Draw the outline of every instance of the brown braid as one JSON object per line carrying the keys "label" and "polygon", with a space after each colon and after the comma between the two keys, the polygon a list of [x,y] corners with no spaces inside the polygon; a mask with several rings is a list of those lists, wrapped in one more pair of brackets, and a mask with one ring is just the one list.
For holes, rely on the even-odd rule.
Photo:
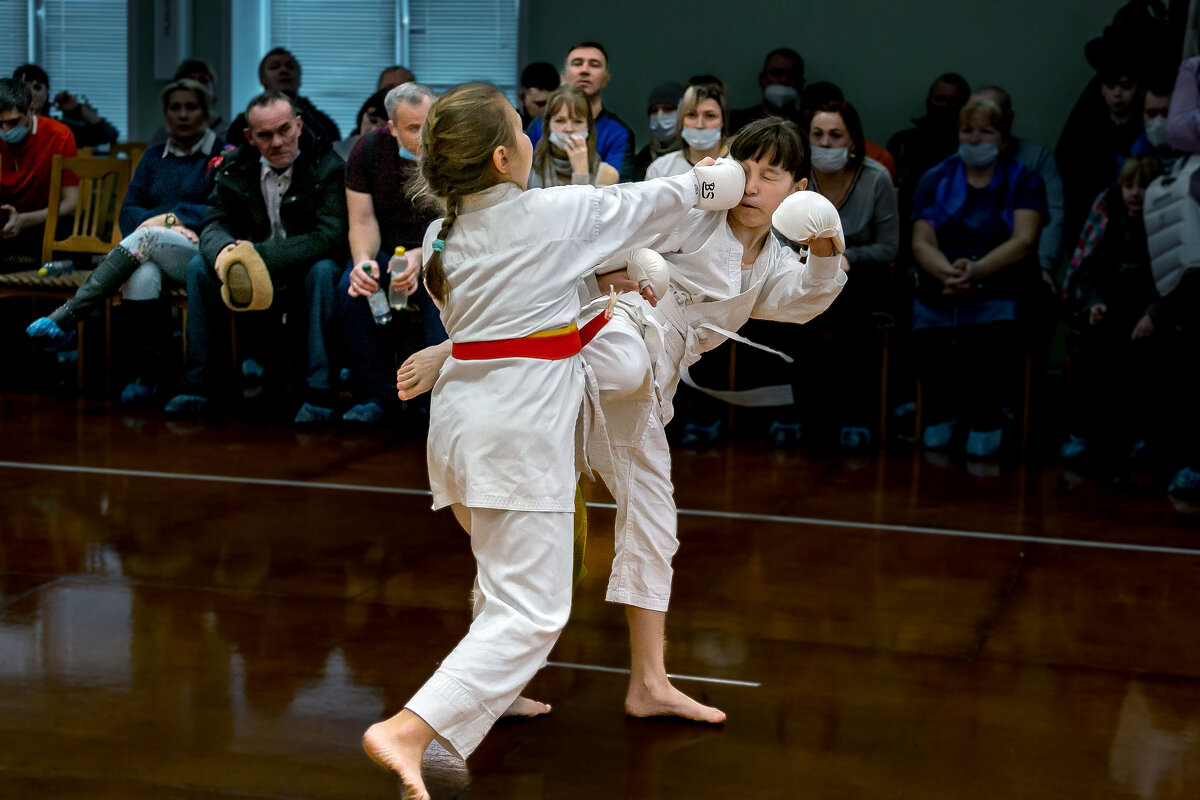
{"label": "brown braid", "polygon": [[[516,134],[510,114],[512,110],[504,96],[494,87],[487,84],[473,83],[453,87],[434,102],[428,113],[422,129],[421,179],[409,189],[416,199],[426,194],[440,200],[446,205],[446,213],[437,237],[444,248],[460,210],[462,197],[486,190],[501,181],[493,165],[493,155],[498,147],[515,148]],[[435,251],[426,263],[425,282],[432,296],[440,302],[445,302],[450,292],[443,264],[443,254]]]}

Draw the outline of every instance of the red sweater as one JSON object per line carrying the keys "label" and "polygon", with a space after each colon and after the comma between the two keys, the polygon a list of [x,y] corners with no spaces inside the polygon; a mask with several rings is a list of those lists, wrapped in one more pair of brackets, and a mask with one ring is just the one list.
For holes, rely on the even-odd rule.
{"label": "red sweater", "polygon": [[[36,121],[36,132],[31,131],[21,143],[12,145],[0,140],[0,203],[15,206],[19,212],[35,211],[48,207],[53,155],[61,154],[65,157],[74,157],[77,153],[73,135],[66,125],[44,116],[37,116]],[[68,171],[63,173],[63,187],[79,185],[78,177]]]}

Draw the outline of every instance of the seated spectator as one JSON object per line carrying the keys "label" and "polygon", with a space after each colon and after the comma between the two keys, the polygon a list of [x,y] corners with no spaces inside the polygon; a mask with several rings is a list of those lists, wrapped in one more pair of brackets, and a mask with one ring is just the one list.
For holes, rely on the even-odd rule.
{"label": "seated spectator", "polygon": [[[596,148],[601,160],[617,169],[623,180],[631,180],[635,148],[633,132],[623,121],[603,105],[602,92],[611,80],[608,53],[599,42],[583,41],[570,46],[562,76],[563,84],[582,89],[589,99],[596,132]],[[542,121],[536,118],[527,130],[532,144],[536,145],[542,134]]]}
{"label": "seated spectator", "polygon": [[[1064,208],[1062,182],[1054,155],[1047,147],[1031,139],[1009,136],[1006,154],[1040,174],[1045,187],[1048,212],[1048,221],[1041,231],[1038,248],[1038,259],[1043,271],[1043,279],[1053,288],[1062,253]],[[998,106],[1005,118],[1004,127],[1011,132],[1015,117],[1009,93],[998,86],[990,85],[974,90],[969,101],[986,100]]]}
{"label": "seated spectator", "polygon": [[[902,232],[907,234],[911,217],[913,193],[926,172],[956,152],[959,145],[959,113],[969,98],[970,90],[965,79],[956,73],[948,72],[937,77],[928,90],[925,102],[925,114],[912,120],[914,127],[897,132],[888,140],[887,149],[895,160],[898,208],[902,221]],[[907,250],[908,240],[902,236],[902,249]]]}
{"label": "seated spectator", "polygon": [[635,155],[633,172],[635,181],[645,179],[647,169],[653,161],[671,152],[679,146],[677,109],[685,87],[680,83],[667,81],[658,85],[651,90],[647,103],[647,110],[649,121],[649,143]]}
{"label": "seated spectator", "polygon": [[969,430],[966,446],[968,456],[983,458],[995,456],[1002,446],[1008,395],[1021,384],[1018,326],[1022,300],[1038,282],[1037,245],[1039,230],[1046,215],[1045,189],[1039,175],[1007,154],[1009,134],[1002,110],[989,101],[966,104],[960,115],[960,145],[958,153],[924,175],[914,196],[913,252],[918,268],[912,322],[924,386],[925,428],[922,441],[929,449],[945,449],[953,442],[960,416]]}
{"label": "seated spectator", "polygon": [[729,134],[735,133],[751,121],[769,116],[777,116],[791,119],[803,128],[803,111],[798,102],[805,85],[805,67],[803,58],[792,48],[778,48],[767,55],[757,81],[762,92],[762,101],[754,106],[733,111],[730,115]]}
{"label": "seated spectator", "polygon": [[535,120],[540,120],[544,115],[547,101],[551,92],[558,88],[561,83],[559,74],[552,64],[545,62],[535,62],[526,66],[521,74],[521,90],[517,94],[518,104],[517,109],[520,114],[523,128],[528,129]]}
{"label": "seated spectator", "polygon": [[244,133],[247,143],[227,158],[216,176],[200,238],[200,254],[189,261],[187,274],[188,312],[187,391],[172,398],[164,408],[169,415],[188,416],[205,412],[217,389],[219,366],[226,361],[229,328],[223,303],[238,310],[270,308],[288,310],[292,324],[305,331],[307,398],[294,419],[297,424],[328,422],[333,412],[334,397],[328,344],[331,340],[335,290],[344,255],[347,229],[343,163],[327,144],[309,134],[295,101],[282,92],[270,91],[253,98],[244,115],[250,126]]}
{"label": "seated spectator", "polygon": [[1168,122],[1168,140],[1170,145],[1180,152],[1200,154],[1200,55],[1186,60],[1181,64],[1170,104]]}
{"label": "seated spectator", "polygon": [[384,99],[389,90],[378,90],[365,101],[355,118],[356,126],[351,136],[334,143],[333,149],[344,160],[348,159],[350,153],[356,143],[361,137],[387,127],[388,122]]}
{"label": "seated spectator", "polygon": [[158,391],[158,349],[165,337],[170,308],[158,302],[165,276],[170,286],[185,286],[189,261],[199,253],[199,231],[205,212],[205,202],[213,187],[213,159],[219,159],[226,146],[207,125],[210,118],[209,96],[203,85],[186,78],[168,84],[160,94],[169,137],[167,144],[151,147],[139,162],[121,208],[119,220],[122,230],[131,231],[96,267],[73,297],[47,317],[39,319],[27,329],[34,339],[53,346],[63,343],[77,323],[120,289],[125,302],[123,315],[132,322],[142,348],[137,359],[138,377],[123,389],[121,401],[126,404],[148,401]]}
{"label": "seated spectator", "polygon": [[[830,82],[824,81],[807,85],[803,95],[804,109],[816,109],[830,102],[844,101],[845,97],[840,87]],[[894,183],[896,175],[895,170],[895,160],[886,149],[869,139],[864,139],[866,156],[884,167],[888,172],[890,180]]]}
{"label": "seated spectator", "polygon": [[[277,47],[268,52],[260,62],[258,70],[259,78],[265,92],[278,91],[291,98],[304,121],[304,128],[315,138],[330,146],[342,138],[337,124],[313,105],[311,101],[299,94],[302,74],[301,66],[292,53],[285,48]],[[239,132],[249,128],[244,114],[239,116],[229,125],[228,139],[237,139]]]}
{"label": "seated spectator", "polygon": [[532,166],[527,188],[539,188],[572,184],[579,185],[605,186],[614,184],[620,179],[616,169],[601,160],[596,151],[596,132],[587,95],[581,90],[571,86],[561,86],[550,94],[543,119],[543,129],[549,128],[550,134],[541,138],[534,149]]}
{"label": "seated spectator", "polygon": [[[434,96],[427,86],[408,82],[389,91],[384,98],[389,125],[361,138],[347,160],[345,189],[349,219],[350,262],[340,278],[337,294],[337,310],[355,404],[341,418],[348,423],[373,425],[395,416],[400,407],[396,391],[396,355],[406,356],[403,319],[394,313],[387,325],[376,324],[366,298],[379,289],[383,264],[387,266],[391,292],[409,291],[408,304],[418,306],[424,322],[424,346],[440,343],[447,338],[437,309],[420,281],[421,245],[426,229],[439,214],[414,203],[407,193],[408,182],[419,174],[419,158],[422,151],[421,128]],[[406,247],[406,259],[393,256],[396,246]]]}
{"label": "seated spectator", "polygon": [[[48,213],[53,156],[75,157],[76,149],[71,131],[64,125],[48,117],[37,115],[29,87],[25,82],[14,79],[0,79],[0,239],[4,255],[17,262],[40,258]],[[62,194],[58,211],[61,222],[69,228],[78,197],[78,177],[66,170],[62,179]]]}
{"label": "seated spectator", "polygon": [[1123,159],[1129,155],[1132,145],[1143,134],[1141,67],[1116,44],[1105,48],[1088,50],[1089,61],[1097,71],[1093,95],[1082,99],[1071,113],[1064,127],[1055,152],[1063,182],[1065,207],[1064,230],[1073,233],[1079,231],[1097,196],[1113,186]]}
{"label": "seated spectator", "polygon": [[718,158],[728,152],[727,143],[729,132],[729,105],[728,96],[722,89],[720,84],[709,83],[688,86],[684,92],[677,111],[678,148],[652,162],[646,172],[646,178],[680,175],[691,170],[696,162],[707,157]]}
{"label": "seated spectator", "polygon": [[1143,100],[1143,133],[1131,147],[1130,152],[1132,156],[1153,155],[1161,162],[1165,172],[1169,170],[1181,153],[1170,145],[1168,134],[1168,123],[1170,106],[1175,80],[1175,74],[1168,75],[1164,73],[1148,79],[1146,93]]}
{"label": "seated spectator", "polygon": [[1083,263],[1077,275],[1082,309],[1078,330],[1079,345],[1071,363],[1070,435],[1061,448],[1063,459],[1078,459],[1098,444],[1121,448],[1135,458],[1145,455],[1152,422],[1162,413],[1157,401],[1163,396],[1161,376],[1167,371],[1156,330],[1161,324],[1162,299],[1155,288],[1142,213],[1146,186],[1163,171],[1155,156],[1136,156],[1126,160],[1109,205],[1113,210],[1100,242]]}
{"label": "seated spectator", "polygon": [[377,81],[377,91],[383,91],[385,93],[396,87],[405,83],[415,82],[416,78],[413,72],[403,65],[394,65],[381,71],[380,75]]}
{"label": "seated spectator", "polygon": [[[199,59],[186,59],[178,65],[171,82],[187,79],[200,83],[208,94],[210,114],[208,126],[219,140],[227,141],[227,122],[223,120],[217,106],[217,81],[215,73],[207,62]],[[168,137],[167,126],[161,125],[148,141],[151,146],[166,144]]]}
{"label": "seated spectator", "polygon": [[97,112],[86,100],[65,90],[61,91],[51,99],[49,78],[46,72],[35,64],[26,64],[15,68],[12,78],[28,83],[32,94],[35,113],[49,118],[51,105],[61,113],[59,121],[71,130],[77,148],[93,148],[115,143],[119,137],[119,131]]}

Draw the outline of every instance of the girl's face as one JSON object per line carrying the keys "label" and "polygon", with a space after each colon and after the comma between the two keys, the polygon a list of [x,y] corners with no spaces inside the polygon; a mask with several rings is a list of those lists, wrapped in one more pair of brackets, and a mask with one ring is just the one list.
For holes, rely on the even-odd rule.
{"label": "girl's face", "polygon": [[711,98],[706,98],[698,103],[695,108],[684,115],[683,120],[683,126],[687,128],[700,129],[717,129],[721,128],[723,120],[720,106],[717,101]]}
{"label": "girl's face", "polygon": [[385,116],[379,116],[378,114],[382,113],[382,109],[369,109],[362,114],[358,132],[360,136],[364,136],[386,127],[388,122]]}
{"label": "girl's face", "polygon": [[1141,176],[1135,175],[1130,179],[1121,183],[1122,198],[1129,217],[1140,218],[1142,214],[1146,187],[1142,184]]}
{"label": "girl's face", "polygon": [[1137,93],[1137,83],[1127,76],[1122,76],[1113,83],[1101,83],[1101,93],[1111,112],[1115,116],[1123,116],[1128,113],[1130,107]]}
{"label": "girl's face", "polygon": [[1004,146],[1003,135],[988,119],[986,115],[980,113],[975,115],[969,120],[960,126],[959,133],[960,143],[971,144],[978,144],[995,142],[1002,150]]}
{"label": "girl's face", "polygon": [[752,228],[769,227],[775,211],[787,196],[794,192],[803,190],[807,185],[807,179],[802,179],[798,182],[794,180],[792,174],[780,166],[771,164],[762,159],[754,159],[741,162],[746,174],[746,187],[741,203],[729,212],[743,227]]}
{"label": "girl's face", "polygon": [[171,138],[185,142],[201,136],[208,124],[208,120],[204,113],[194,91],[181,89],[169,93],[165,111],[165,120]]}
{"label": "girl's face", "polygon": [[833,112],[819,112],[813,116],[810,128],[810,145],[828,148],[853,148],[853,141],[840,114]]}
{"label": "girl's face", "polygon": [[586,120],[573,113],[568,104],[564,102],[550,119],[550,131],[568,134],[575,134],[584,132],[587,128]]}

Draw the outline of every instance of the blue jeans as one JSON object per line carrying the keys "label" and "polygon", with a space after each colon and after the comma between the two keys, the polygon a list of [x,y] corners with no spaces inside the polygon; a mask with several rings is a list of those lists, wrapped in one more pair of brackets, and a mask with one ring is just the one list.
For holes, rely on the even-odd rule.
{"label": "blue jeans", "polygon": [[[396,399],[395,362],[402,346],[402,317],[382,326],[375,323],[366,298],[349,296],[350,274],[355,265],[351,262],[343,272],[336,291],[338,320],[344,341],[346,365],[350,368],[354,383],[352,390],[357,402],[374,402],[385,407]],[[423,320],[425,347],[440,343],[448,338],[440,319],[440,314],[421,281],[416,292],[409,297],[409,303],[419,307]],[[387,264],[391,253],[381,252],[376,260],[382,265]]]}
{"label": "blue jeans", "polygon": [[[220,297],[221,284],[214,269],[200,254],[189,260],[187,271],[188,309],[187,327],[188,353],[185,377],[195,394],[209,396],[218,384],[219,367],[229,349],[229,311]],[[281,311],[290,313],[294,321],[306,326],[306,385],[309,390],[328,391],[333,387],[328,342],[332,339],[334,319],[334,297],[339,269],[333,259],[321,259],[305,273],[303,287],[295,286],[289,289],[276,284],[272,310],[264,313],[277,315]]]}

